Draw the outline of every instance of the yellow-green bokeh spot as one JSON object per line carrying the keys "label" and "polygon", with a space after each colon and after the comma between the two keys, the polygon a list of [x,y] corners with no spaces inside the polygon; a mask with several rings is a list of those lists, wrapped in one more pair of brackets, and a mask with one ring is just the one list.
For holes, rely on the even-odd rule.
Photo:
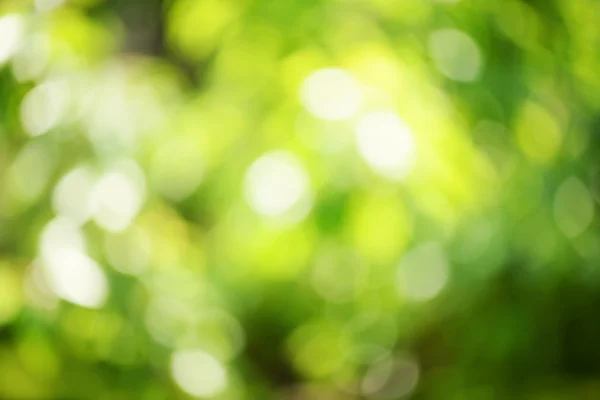
{"label": "yellow-green bokeh spot", "polygon": [[312,254],[315,243],[315,232],[311,229],[305,226],[300,225],[298,226],[281,229],[274,227],[266,227],[258,232],[256,237],[252,241],[251,247],[249,250],[253,266],[252,269],[252,274],[258,277],[270,279],[293,279],[307,265]]}
{"label": "yellow-green bokeh spot", "polygon": [[211,76],[211,81],[227,91],[229,95],[240,92],[245,95],[273,89],[272,80],[277,72],[279,55],[282,45],[282,38],[280,32],[268,26],[255,24],[245,26],[243,30],[236,32],[235,37],[226,44],[222,46],[215,60],[214,69]]}
{"label": "yellow-green bokeh spot", "polygon": [[296,97],[298,91],[302,84],[303,80],[307,77],[314,71],[328,66],[329,62],[328,57],[320,49],[311,47],[306,47],[293,53],[285,58],[281,61],[279,70],[281,83],[287,95],[293,98]]}
{"label": "yellow-green bokeh spot", "polygon": [[50,21],[49,32],[50,37],[53,42],[54,57],[58,60],[71,57],[76,56],[78,60],[89,62],[98,61],[108,54],[112,49],[116,47],[116,40],[106,27],[87,18],[82,12],[72,8],[64,8],[59,10],[55,13]]}
{"label": "yellow-green bokeh spot", "polygon": [[388,1],[386,0],[370,0],[369,2],[383,17],[391,19],[401,24],[414,25],[425,23],[431,14],[432,8],[430,2],[418,0]]}
{"label": "yellow-green bokeh spot", "polygon": [[124,322],[122,317],[116,313],[78,308],[71,308],[61,316],[60,324],[63,332],[71,349],[79,356],[86,359],[109,359],[118,334]]}
{"label": "yellow-green bokeh spot", "polygon": [[309,265],[314,252],[317,236],[314,226],[307,222],[296,225],[280,224],[274,221],[266,221],[239,209],[230,214],[226,222],[214,231],[214,240],[218,242],[216,256],[228,265],[222,272],[230,276],[245,280],[285,280],[294,279],[305,268]]}
{"label": "yellow-green bokeh spot", "polygon": [[501,3],[497,3],[497,7],[495,10],[495,22],[500,31],[509,38],[522,47],[535,48],[539,42],[540,31],[541,26],[539,18],[534,9],[524,3],[519,1],[509,0]]}
{"label": "yellow-green bokeh spot", "polygon": [[235,20],[239,12],[239,5],[232,1],[224,0],[178,0],[173,5],[167,17],[167,33],[169,42],[172,47],[183,55],[194,61],[198,61],[204,58],[213,51],[224,35],[228,26]]}
{"label": "yellow-green bokeh spot", "polygon": [[351,367],[348,363],[348,359],[351,353],[351,343],[347,333],[342,327],[332,322],[324,320],[317,320],[298,328],[290,337],[288,341],[288,350],[291,355],[292,361],[296,369],[302,374],[307,377],[315,379],[320,379],[329,378],[338,374],[344,370]]}
{"label": "yellow-green bokeh spot", "polygon": [[[407,77],[392,49],[379,42],[367,42],[353,48],[344,57],[345,62],[358,80],[385,92],[397,94],[404,88],[403,86]],[[377,97],[382,97],[379,92]]]}
{"label": "yellow-green bokeh spot", "polygon": [[350,240],[352,244],[364,257],[373,262],[380,263],[386,263],[393,262],[402,252],[411,236],[412,231],[411,220],[402,199],[399,194],[395,193],[373,191],[357,196],[352,202],[350,212],[350,221],[347,227]]}
{"label": "yellow-green bokeh spot", "polygon": [[0,265],[0,326],[11,321],[15,318],[21,309],[23,304],[21,277],[14,268],[4,265]]}
{"label": "yellow-green bokeh spot", "polygon": [[5,399],[33,399],[50,398],[52,397],[47,384],[37,379],[31,374],[23,368],[17,354],[12,350],[5,348],[0,348],[0,381],[0,398]]}
{"label": "yellow-green bokeh spot", "polygon": [[[141,215],[139,219],[140,227],[150,234],[152,260],[152,266],[160,269],[167,268],[180,268],[186,266],[186,262],[191,261],[193,265],[188,266],[196,268],[198,264],[202,264],[203,254],[201,243],[200,241],[193,243],[196,247],[195,251],[191,251],[193,247],[192,245],[193,235],[190,227],[182,221],[173,209],[163,204],[158,204],[153,210]],[[193,239],[197,240],[201,238],[197,236]]]}
{"label": "yellow-green bokeh spot", "polygon": [[538,104],[528,101],[522,107],[518,115],[515,130],[517,141],[519,146],[523,152],[531,161],[542,164],[549,163],[556,156],[560,149],[563,139],[563,134],[557,120],[548,111]]}
{"label": "yellow-green bokeh spot", "polygon": [[421,148],[415,173],[407,182],[411,195],[416,201],[417,206],[429,216],[442,223],[449,228],[457,221],[459,217],[467,212],[483,208],[495,199],[494,193],[497,189],[498,178],[497,173],[488,158],[479,152],[458,127],[448,127],[438,134],[429,133],[421,139]]}
{"label": "yellow-green bokeh spot", "polygon": [[53,346],[48,337],[38,332],[33,331],[27,333],[19,342],[16,349],[21,363],[28,371],[42,378],[50,379],[55,377],[59,373],[60,367],[60,360]]}

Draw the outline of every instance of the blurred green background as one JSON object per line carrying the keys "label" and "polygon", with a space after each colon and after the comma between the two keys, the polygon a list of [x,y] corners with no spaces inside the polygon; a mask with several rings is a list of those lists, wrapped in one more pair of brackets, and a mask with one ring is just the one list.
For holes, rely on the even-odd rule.
{"label": "blurred green background", "polygon": [[35,0],[1,0],[0,5],[0,399],[284,399],[297,400],[398,399],[486,400],[491,399],[600,399],[600,228],[596,214],[600,200],[600,2],[591,0]]}

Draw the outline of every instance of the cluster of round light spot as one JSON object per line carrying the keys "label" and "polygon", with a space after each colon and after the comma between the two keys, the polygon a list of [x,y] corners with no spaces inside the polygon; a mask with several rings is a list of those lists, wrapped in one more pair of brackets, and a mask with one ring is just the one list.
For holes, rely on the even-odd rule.
{"label": "cluster of round light spot", "polygon": [[[289,152],[273,151],[262,156],[251,165],[246,174],[244,190],[246,199],[253,210],[262,215],[269,217],[281,217],[295,210],[295,216],[292,220],[298,221],[310,210],[311,201],[310,186],[308,176],[297,158]],[[412,133],[405,123],[395,114],[389,110],[365,113],[357,122],[355,139],[359,154],[373,170],[389,179],[400,180],[406,176],[414,166],[416,146]],[[331,121],[347,120],[356,116],[361,109],[363,101],[361,87],[351,75],[342,69],[328,68],[314,72],[305,79],[299,94],[301,102],[310,113],[319,118]]]}
{"label": "cluster of round light spot", "polygon": [[[128,162],[111,169],[97,179],[89,168],[79,167],[67,174],[56,187],[53,198],[54,209],[60,216],[44,229],[40,242],[40,251],[51,288],[61,298],[85,307],[99,307],[105,302],[108,292],[108,282],[101,268],[85,254],[85,240],[78,226],[91,219],[108,231],[119,232],[127,228],[141,207],[145,194],[143,175],[134,163]],[[244,183],[244,192],[247,202],[254,211],[266,217],[299,221],[306,215],[313,203],[309,175],[296,156],[286,151],[273,151],[258,158],[248,169]],[[415,165],[416,146],[414,136],[406,124],[392,111],[367,112],[357,119],[355,137],[358,153],[374,171],[391,180],[402,180]],[[319,118],[332,121],[347,120],[357,116],[363,104],[360,86],[351,75],[340,69],[329,68],[317,71],[307,78],[301,90],[301,100],[308,111]],[[408,253],[398,267],[398,286],[406,297],[418,301],[431,299],[441,291],[448,278],[448,265],[442,250],[437,244],[425,244]],[[226,368],[218,359],[203,350],[178,350],[171,357],[171,372],[176,383],[188,394],[199,397],[210,397],[223,393],[228,383]],[[478,76],[481,66],[479,50],[468,36],[458,31],[446,30],[435,32],[430,39],[430,52],[438,69],[449,78],[461,81],[472,81]],[[41,135],[56,126],[64,113],[64,102],[60,98],[66,91],[52,83],[45,83],[36,87],[26,96],[21,109],[23,126],[33,136]],[[402,377],[403,386],[394,390],[395,395],[403,396],[412,391],[418,381],[418,367],[413,361],[402,360],[378,364],[370,369],[362,384],[362,392],[367,395],[380,392],[397,375]],[[8,38],[0,47],[0,63],[15,54],[22,22],[6,17],[0,20],[0,36]],[[201,171],[182,186],[173,187],[167,177],[157,178],[166,193],[176,198],[184,197],[201,179]],[[60,4],[59,0],[36,0],[39,9],[48,9]],[[354,288],[340,288],[340,298],[351,297]],[[156,165],[167,162],[169,155],[157,155]],[[322,281],[322,274],[315,279]]]}
{"label": "cluster of round light spot", "polygon": [[58,217],[46,225],[41,234],[39,248],[41,266],[43,275],[50,290],[57,296],[62,299],[81,306],[91,308],[100,308],[104,303],[108,295],[108,282],[104,272],[85,252],[85,238],[77,225],[65,217]]}
{"label": "cluster of round light spot", "polygon": [[80,224],[92,219],[101,227],[110,232],[117,232],[122,231],[130,225],[142,206],[145,196],[145,181],[143,172],[133,160],[124,160],[115,163],[98,178],[91,168],[85,166],[77,167],[64,176],[57,185],[53,194],[53,207],[56,213],[67,217]]}
{"label": "cluster of round light spot", "polygon": [[349,73],[341,69],[327,68],[312,73],[305,81],[301,89],[300,98],[305,108],[316,117],[328,120],[345,120],[359,116],[355,131],[355,139],[358,153],[372,169],[387,178],[399,180],[405,177],[410,171],[414,165],[416,148],[413,134],[405,123],[394,113],[390,111],[375,111],[359,115],[363,104],[363,89]]}
{"label": "cluster of round light spot", "polygon": [[[299,92],[299,98],[306,110],[316,117],[328,121],[343,121],[358,117],[355,132],[355,140],[358,153],[373,170],[386,178],[397,181],[403,180],[412,170],[416,163],[417,148],[413,133],[396,113],[385,110],[367,112],[360,115],[363,105],[363,88],[351,74],[340,68],[324,68],[313,72],[304,81]],[[247,174],[246,183],[246,197],[253,209],[263,215],[272,216],[281,214],[286,210],[300,197],[299,192],[305,185],[296,167],[288,168],[291,163],[275,161],[271,155],[265,155],[251,166]],[[469,82],[476,80],[480,75],[482,67],[482,58],[478,46],[466,33],[453,29],[442,29],[431,33],[429,40],[429,53],[437,69],[448,78],[458,81]],[[268,172],[266,168],[280,167],[280,172]]]}
{"label": "cluster of round light spot", "polygon": [[40,263],[49,288],[56,296],[70,302],[84,307],[97,308],[103,305],[108,295],[108,281],[101,267],[86,254],[85,238],[79,227],[92,218],[97,225],[109,232],[121,232],[129,226],[138,212],[145,197],[143,174],[137,165],[132,161],[127,160],[113,164],[102,176],[97,177],[91,169],[84,166],[73,169],[60,180],[53,193],[52,202],[53,208],[58,216],[46,225],[41,233],[39,241],[39,253]]}

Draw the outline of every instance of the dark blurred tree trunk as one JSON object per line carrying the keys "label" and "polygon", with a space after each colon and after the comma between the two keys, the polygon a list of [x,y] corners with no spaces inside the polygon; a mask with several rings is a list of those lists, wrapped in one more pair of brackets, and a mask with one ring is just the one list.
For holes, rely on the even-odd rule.
{"label": "dark blurred tree trunk", "polygon": [[164,0],[110,0],[109,5],[117,12],[125,27],[125,39],[123,45],[123,51],[128,52],[147,54],[155,56],[163,56],[165,52],[164,41]]}
{"label": "dark blurred tree trunk", "polygon": [[142,54],[164,59],[177,66],[186,75],[193,86],[198,86],[200,78],[199,71],[203,70],[173,54],[166,44],[166,26],[165,19],[171,4],[173,0],[109,0],[106,5],[116,12],[125,27],[125,35],[122,48],[122,52]]}

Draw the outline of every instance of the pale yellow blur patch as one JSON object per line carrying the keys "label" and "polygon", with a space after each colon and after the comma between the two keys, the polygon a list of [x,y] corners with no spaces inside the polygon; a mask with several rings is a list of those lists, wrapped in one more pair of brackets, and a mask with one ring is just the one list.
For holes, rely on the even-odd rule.
{"label": "pale yellow blur patch", "polygon": [[520,110],[515,129],[516,137],[519,146],[523,152],[531,161],[542,164],[549,163],[556,156],[560,149],[563,140],[563,136],[558,121],[545,109],[536,103],[529,101],[524,104]]}
{"label": "pale yellow blur patch", "polygon": [[195,269],[201,269],[204,265],[204,247],[200,236],[188,226],[177,214],[173,209],[163,204],[159,204],[152,209],[140,215],[138,227],[149,234],[147,238],[152,257],[148,267],[154,267],[160,269],[180,268],[184,266],[192,267]]}
{"label": "pale yellow blur patch", "polygon": [[168,38],[171,46],[192,60],[198,60],[203,58],[217,46],[229,24],[234,21],[239,11],[233,1],[213,0],[178,0],[173,6],[168,16]]}
{"label": "pale yellow blur patch", "polygon": [[418,160],[414,174],[407,183],[410,188],[410,194],[415,200],[418,207],[435,220],[441,222],[449,234],[453,227],[465,213],[484,208],[498,198],[495,194],[499,191],[498,180],[498,174],[488,158],[479,152],[458,127],[451,125],[442,130],[434,132],[429,132],[421,138],[421,143]]}
{"label": "pale yellow blur patch", "polygon": [[293,53],[282,60],[279,71],[281,83],[287,93],[292,97],[296,97],[296,93],[305,78],[313,71],[327,66],[329,62],[326,55],[320,49],[307,47]]}
{"label": "pale yellow blur patch", "polygon": [[409,215],[403,202],[397,193],[386,193],[373,191],[357,197],[351,207],[349,224],[347,226],[347,233],[352,244],[364,257],[373,262],[389,263],[395,260],[402,252],[411,236],[412,230],[412,225]]}
{"label": "pale yellow blur patch", "polygon": [[345,62],[349,67],[350,71],[362,82],[368,85],[390,93],[396,93],[402,89],[403,82],[406,77],[393,51],[389,48],[377,42],[363,44],[352,49],[345,57]]}
{"label": "pale yellow blur patch", "polygon": [[13,320],[17,315],[21,309],[23,301],[21,279],[14,267],[8,266],[0,266],[0,326]]}
{"label": "pale yellow blur patch", "polygon": [[258,233],[258,237],[253,241],[252,246],[249,250],[250,256],[253,266],[253,275],[263,278],[279,280],[292,279],[298,275],[308,261],[313,251],[315,242],[315,231],[302,226],[280,230],[266,228]]}
{"label": "pale yellow blur patch", "polygon": [[557,192],[553,206],[553,212],[556,223],[559,229],[568,237],[575,237],[583,233],[592,223],[594,216],[594,202],[589,190],[580,180],[575,177],[570,177],[562,183]]}
{"label": "pale yellow blur patch", "polygon": [[308,265],[317,243],[317,232],[312,224],[308,221],[292,225],[271,220],[267,220],[253,213],[248,213],[245,207],[240,206],[233,209],[216,229],[212,231],[213,240],[217,247],[216,254],[222,260],[224,268],[223,272],[233,277],[250,281],[256,280],[281,281],[295,279]]}

